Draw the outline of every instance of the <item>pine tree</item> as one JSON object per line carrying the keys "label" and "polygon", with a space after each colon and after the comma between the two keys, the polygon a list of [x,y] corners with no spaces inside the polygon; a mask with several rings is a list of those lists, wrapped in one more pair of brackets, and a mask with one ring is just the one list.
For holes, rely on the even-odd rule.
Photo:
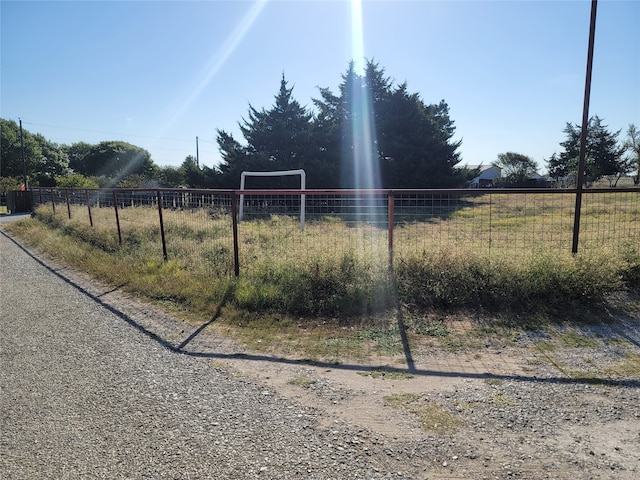
{"label": "pine tree", "polygon": [[[585,154],[585,180],[588,184],[605,177],[618,178],[630,170],[623,156],[626,147],[618,146],[618,137],[621,131],[611,132],[598,116],[594,116],[588,121]],[[567,136],[566,140],[559,144],[565,149],[558,156],[554,153],[547,164],[550,175],[555,178],[569,175],[576,176],[578,168],[581,128],[576,124],[567,123],[564,132]]]}
{"label": "pine tree", "polygon": [[[246,142],[246,146],[241,145],[232,135],[224,131],[218,131],[217,139],[223,162],[220,168],[225,178],[225,183],[232,183],[234,188],[239,184],[241,172],[245,170],[264,171],[297,169],[304,168],[313,156],[314,145],[313,136],[312,114],[296,100],[292,96],[293,88],[289,88],[286,80],[283,74],[279,91],[275,98],[274,104],[270,110],[259,110],[250,105],[247,119],[240,122],[240,130]],[[272,187],[286,188],[294,186],[289,178],[272,178],[268,180],[255,179],[254,184]]]}
{"label": "pine tree", "polygon": [[462,181],[460,174],[454,167],[459,161],[458,149],[461,142],[451,141],[456,130],[445,101],[427,106],[417,93],[409,94],[406,82],[396,87],[380,65],[368,60],[363,75],[357,74],[351,61],[339,87],[339,95],[335,95],[328,89],[320,89],[321,99],[313,100],[318,110],[315,122],[321,138],[326,142],[323,146],[323,152],[334,158],[339,155],[343,188],[352,188],[357,185],[357,177],[363,174],[360,163],[363,155],[369,155],[377,160],[379,165],[380,179],[374,177],[383,188],[429,188],[458,186]]}

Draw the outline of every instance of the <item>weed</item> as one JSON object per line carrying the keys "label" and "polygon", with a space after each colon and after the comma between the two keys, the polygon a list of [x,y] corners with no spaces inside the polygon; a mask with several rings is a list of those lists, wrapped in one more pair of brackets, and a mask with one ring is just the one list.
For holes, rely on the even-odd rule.
{"label": "weed", "polygon": [[492,392],[490,399],[491,403],[498,407],[511,406],[516,406],[519,404],[507,394],[503,392]]}
{"label": "weed", "polygon": [[404,371],[392,370],[385,368],[380,368],[376,369],[372,369],[371,371],[363,372],[358,372],[359,375],[364,376],[375,378],[389,379],[396,380],[401,380],[414,378],[414,375]]}
{"label": "weed", "polygon": [[500,385],[504,382],[500,379],[496,378],[487,378],[483,380],[487,385],[496,386]]}
{"label": "weed", "polygon": [[[168,262],[164,261],[155,207],[120,208],[121,242],[117,232],[113,208],[92,207],[92,228],[85,207],[71,206],[71,218],[47,205],[38,207],[35,219],[20,220],[4,227],[64,263],[85,272],[102,281],[158,303],[181,314],[209,320],[214,315],[241,336],[250,348],[283,352],[302,352],[311,358],[340,360],[346,356],[362,358],[370,351],[390,355],[403,353],[402,337],[397,326],[373,327],[363,319],[379,315],[391,317],[399,302],[407,316],[411,342],[417,334],[436,338],[449,352],[479,348],[483,338],[497,336],[506,344],[514,343],[522,330],[539,328],[548,316],[581,315],[608,293],[635,284],[640,270],[640,251],[632,238],[620,252],[598,247],[573,256],[549,247],[559,245],[558,235],[571,230],[570,222],[565,223],[561,206],[567,199],[556,195],[557,203],[546,204],[541,195],[528,196],[525,206],[520,196],[471,196],[453,209],[436,197],[428,201],[440,210],[434,216],[413,211],[411,220],[395,229],[394,270],[388,268],[388,238],[384,229],[335,217],[312,220],[302,233],[296,220],[283,215],[244,222],[239,232],[241,278],[234,278],[234,239],[228,212],[218,208],[184,210],[166,208],[164,215]],[[513,322],[500,319],[465,334],[454,333],[445,322],[418,320],[435,309],[439,313],[459,309],[502,314]],[[613,209],[623,223],[637,220],[637,204],[621,205],[601,196],[599,201],[592,200],[589,216]],[[513,239],[525,237],[536,228],[544,242],[529,255],[517,254]],[[301,332],[296,323],[310,324],[317,318],[338,318],[337,326],[358,326],[362,332],[326,328]],[[558,343],[588,348],[595,340],[573,333],[558,337]],[[549,213],[562,220],[556,223],[540,222]],[[490,242],[485,228],[491,221]],[[584,242],[593,241],[585,230]]]}
{"label": "weed", "polygon": [[422,402],[420,395],[409,393],[398,393],[383,397],[384,401],[393,408],[407,411],[417,416],[423,430],[433,432],[439,434],[454,434],[461,422],[443,406],[433,401]]}
{"label": "weed", "polygon": [[306,375],[301,375],[292,379],[287,382],[288,384],[304,388],[309,388],[314,384],[317,382]]}
{"label": "weed", "polygon": [[568,329],[556,335],[560,342],[564,347],[577,348],[595,348],[599,344],[598,340],[588,337],[578,332],[573,329]]}
{"label": "weed", "polygon": [[419,335],[424,335],[434,337],[447,337],[450,333],[450,328],[443,322],[424,322],[416,319],[412,319],[408,324],[415,333]]}
{"label": "weed", "polygon": [[619,377],[631,377],[640,378],[640,354],[632,352],[625,352],[623,361],[616,365],[607,368],[603,371],[609,375]]}
{"label": "weed", "polygon": [[535,349],[543,353],[548,353],[556,351],[558,347],[555,343],[548,341],[539,341],[535,343]]}

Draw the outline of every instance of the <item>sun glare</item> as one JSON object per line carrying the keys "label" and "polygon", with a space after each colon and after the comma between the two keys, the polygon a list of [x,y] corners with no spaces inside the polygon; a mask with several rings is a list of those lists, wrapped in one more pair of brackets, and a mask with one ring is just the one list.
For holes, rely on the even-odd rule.
{"label": "sun glare", "polygon": [[256,0],[222,44],[215,52],[195,82],[190,83],[176,102],[177,106],[172,115],[165,125],[164,130],[169,131],[174,124],[178,121],[193,104],[207,87],[211,81],[224,65],[234,52],[245,36],[249,31],[266,5],[267,0]]}
{"label": "sun glare", "polygon": [[[351,136],[353,144],[350,146],[351,158],[343,159],[350,164],[346,170],[353,172],[354,187],[358,189],[373,189],[381,187],[379,162],[377,153],[375,121],[371,93],[365,82],[353,81],[350,86],[351,110]],[[361,65],[359,69],[358,65],[365,62],[362,2],[361,0],[351,0],[352,50],[354,65],[354,72],[360,77],[365,76],[365,68]],[[360,213],[364,214],[364,210]]]}

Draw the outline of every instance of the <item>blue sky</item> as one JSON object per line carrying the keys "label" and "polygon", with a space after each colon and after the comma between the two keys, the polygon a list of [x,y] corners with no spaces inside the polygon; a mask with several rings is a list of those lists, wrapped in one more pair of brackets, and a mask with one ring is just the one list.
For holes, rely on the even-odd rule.
{"label": "blue sky", "polygon": [[[468,164],[491,163],[500,152],[513,151],[529,155],[540,164],[560,147],[566,122],[581,123],[590,10],[589,0],[557,1],[338,1],[107,1],[0,1],[1,26],[0,117],[16,121],[21,118],[25,129],[59,143],[123,140],[147,149],[156,164],[179,166],[187,155],[195,155],[197,135],[201,165],[214,166],[219,160],[215,129],[227,130],[243,142],[237,125],[247,113],[249,104],[259,109],[272,107],[283,73],[299,102],[312,108],[312,98],[319,98],[318,87],[328,87],[335,93],[350,60],[374,59],[397,84],[406,81],[410,92],[418,92],[426,104],[446,100],[456,127],[456,139],[462,139],[461,158]],[[600,116],[612,131],[625,130],[630,122],[640,126],[640,0],[599,0],[598,7],[590,114]]]}

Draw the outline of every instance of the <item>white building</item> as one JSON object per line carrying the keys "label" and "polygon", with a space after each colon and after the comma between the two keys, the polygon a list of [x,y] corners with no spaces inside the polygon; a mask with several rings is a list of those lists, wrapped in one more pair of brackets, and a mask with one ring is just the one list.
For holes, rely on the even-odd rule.
{"label": "white building", "polygon": [[472,170],[479,169],[480,174],[471,180],[468,184],[469,188],[488,188],[493,187],[495,180],[501,177],[501,171],[499,168],[492,165],[484,165],[473,165],[465,166],[466,169]]}

